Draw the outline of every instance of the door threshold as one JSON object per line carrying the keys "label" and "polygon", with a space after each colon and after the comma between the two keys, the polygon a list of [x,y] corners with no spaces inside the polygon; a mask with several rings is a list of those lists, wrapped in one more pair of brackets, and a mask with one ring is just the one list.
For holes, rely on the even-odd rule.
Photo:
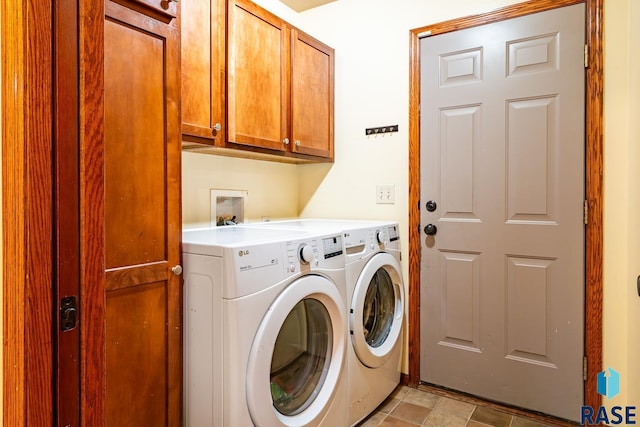
{"label": "door threshold", "polygon": [[501,411],[513,415],[527,418],[551,425],[556,426],[572,427],[581,425],[579,423],[563,419],[539,412],[529,410],[514,406],[507,405],[499,402],[488,400],[466,393],[440,386],[422,382],[415,387],[419,390],[440,396],[450,398],[472,404]]}

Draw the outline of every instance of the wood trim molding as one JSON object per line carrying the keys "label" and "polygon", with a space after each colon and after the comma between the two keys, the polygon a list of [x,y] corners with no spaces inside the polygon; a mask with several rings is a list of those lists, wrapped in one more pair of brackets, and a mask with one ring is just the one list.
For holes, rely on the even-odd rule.
{"label": "wood trim molding", "polygon": [[420,260],[421,246],[419,201],[420,197],[420,130],[419,126],[420,78],[420,65],[419,34],[428,31],[435,35],[579,3],[586,3],[586,21],[587,41],[590,53],[586,79],[586,195],[589,205],[589,222],[586,227],[585,322],[585,354],[588,360],[588,378],[585,384],[585,404],[594,407],[600,406],[601,399],[596,390],[596,373],[602,369],[602,275],[602,180],[603,162],[602,158],[603,100],[603,0],[531,0],[486,13],[443,22],[415,29],[410,32],[409,163],[409,304],[408,322],[411,326],[409,330],[409,363],[408,384],[416,387],[420,382]]}
{"label": "wood trim molding", "polygon": [[[52,425],[54,409],[53,382],[53,347],[52,320],[54,303],[52,298],[53,272],[53,212],[52,189],[53,180],[52,157],[53,132],[52,3],[45,0],[18,0],[0,5],[2,56],[2,130],[3,254],[2,263],[3,285],[3,426]],[[83,346],[81,350],[81,426],[104,426],[104,286],[102,204],[102,156],[103,128],[102,91],[103,84],[102,41],[104,14],[103,2],[81,0],[79,5],[80,45],[80,135],[82,160],[80,174],[85,182],[80,190],[86,202],[81,206],[83,233],[81,237],[81,281],[84,285],[82,296]]]}
{"label": "wood trim molding", "polygon": [[603,12],[604,0],[586,0],[587,10],[587,18],[586,35],[589,52],[589,61],[586,80],[586,195],[588,203],[588,223],[586,227],[585,322],[585,355],[587,359],[587,380],[585,384],[585,404],[595,408],[601,405],[602,398],[597,392],[596,376],[602,370],[603,360],[603,284],[602,280],[603,262],[603,112],[603,86],[604,82],[603,69]]}
{"label": "wood trim molding", "polygon": [[53,410],[52,333],[51,323],[52,309],[52,165],[52,114],[51,71],[52,63],[51,2],[43,0],[17,1],[2,5],[2,107],[3,239],[3,351],[3,391],[4,425],[9,426],[50,424]]}
{"label": "wood trim molding", "polygon": [[2,185],[3,256],[2,260],[3,290],[3,412],[4,426],[25,425],[25,411],[26,403],[24,386],[25,374],[24,345],[25,336],[24,317],[24,301],[26,266],[25,223],[25,191],[24,184],[25,148],[23,143],[25,139],[24,114],[22,107],[25,97],[24,51],[20,48],[24,45],[24,28],[19,24],[23,22],[24,8],[22,2],[17,1],[10,5],[7,1],[0,6],[2,54],[2,172],[3,176]]}
{"label": "wood trim molding", "polygon": [[80,197],[80,305],[81,338],[80,385],[80,409],[81,427],[105,426],[106,361],[105,356],[106,341],[105,320],[106,315],[104,243],[105,239],[104,218],[104,36],[105,6],[103,1],[80,0],[79,13],[79,93]]}

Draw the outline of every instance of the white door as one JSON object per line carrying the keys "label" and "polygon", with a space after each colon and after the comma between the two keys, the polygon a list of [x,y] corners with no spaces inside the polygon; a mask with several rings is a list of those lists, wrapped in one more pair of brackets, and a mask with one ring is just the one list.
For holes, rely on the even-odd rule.
{"label": "white door", "polygon": [[376,255],[367,262],[361,273],[355,286],[350,311],[350,328],[352,345],[357,356],[361,363],[370,368],[377,368],[381,366],[389,359],[399,340],[402,327],[404,308],[404,287],[399,264],[390,253],[382,253]]}
{"label": "white door", "polygon": [[335,399],[339,381],[343,381],[346,349],[344,300],[333,282],[319,275],[309,275],[295,281],[283,291],[269,309],[256,334],[248,363],[246,385],[248,406],[254,425],[258,427],[318,425],[330,409]]}
{"label": "white door", "polygon": [[421,380],[495,400],[575,420],[583,402],[584,225],[583,220],[584,180],[584,4],[580,4],[421,39],[421,224],[423,228],[421,274]]}

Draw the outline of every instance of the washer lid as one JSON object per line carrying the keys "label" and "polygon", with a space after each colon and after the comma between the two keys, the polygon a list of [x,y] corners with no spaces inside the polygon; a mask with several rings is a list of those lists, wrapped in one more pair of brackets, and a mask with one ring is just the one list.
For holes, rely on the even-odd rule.
{"label": "washer lid", "polygon": [[380,253],[371,258],[365,265],[357,281],[351,301],[350,320],[351,341],[357,356],[364,365],[373,368],[377,368],[381,366],[387,361],[400,339],[404,310],[404,286],[401,274],[400,266],[395,257],[387,253]]}

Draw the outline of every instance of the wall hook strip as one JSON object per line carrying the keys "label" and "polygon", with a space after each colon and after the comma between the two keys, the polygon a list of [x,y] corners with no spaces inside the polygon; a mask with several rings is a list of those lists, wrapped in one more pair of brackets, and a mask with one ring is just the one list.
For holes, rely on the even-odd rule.
{"label": "wall hook strip", "polygon": [[368,136],[387,133],[398,132],[399,125],[391,125],[387,126],[370,128],[366,128],[364,133]]}

